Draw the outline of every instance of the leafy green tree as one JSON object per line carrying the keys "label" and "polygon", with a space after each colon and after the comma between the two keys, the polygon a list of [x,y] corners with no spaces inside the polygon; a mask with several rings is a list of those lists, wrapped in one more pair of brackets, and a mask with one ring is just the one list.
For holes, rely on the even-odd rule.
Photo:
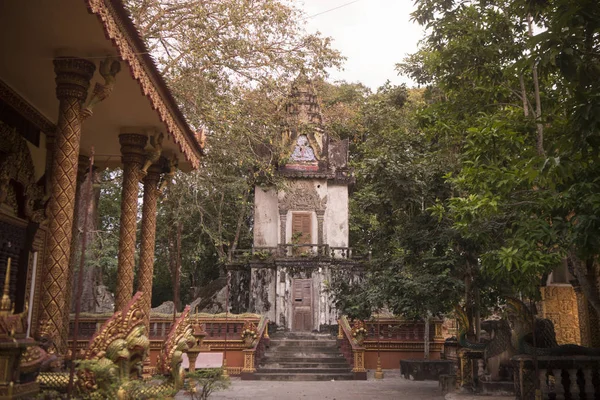
{"label": "leafy green tree", "polygon": [[[445,149],[457,155],[458,167],[448,178],[455,194],[431,209],[438,217],[450,219],[455,229],[481,246],[480,263],[485,273],[510,282],[513,289],[535,297],[540,280],[566,256],[592,305],[599,310],[595,260],[597,253],[596,197],[598,114],[598,5],[592,2],[528,2],[522,1],[466,2],[421,0],[417,2],[416,20],[429,28],[420,51],[410,57],[398,68],[426,86],[432,100],[420,111],[423,130],[427,135],[445,142]],[[534,25],[540,33],[534,34]]]}
{"label": "leafy green tree", "polygon": [[[330,45],[330,39],[304,32],[301,11],[290,2],[282,0],[247,1],[243,0],[195,1],[148,0],[126,2],[132,17],[190,124],[205,134],[205,152],[201,167],[190,174],[177,174],[159,205],[159,221],[157,235],[157,256],[153,304],[173,296],[187,303],[199,294],[198,289],[215,279],[240,246],[248,248],[251,243],[251,220],[254,186],[259,183],[274,183],[273,171],[278,162],[277,138],[282,134],[281,101],[288,92],[290,81],[301,73],[309,75],[325,75],[326,68],[339,66],[342,58]],[[181,285],[181,296],[176,295]]]}

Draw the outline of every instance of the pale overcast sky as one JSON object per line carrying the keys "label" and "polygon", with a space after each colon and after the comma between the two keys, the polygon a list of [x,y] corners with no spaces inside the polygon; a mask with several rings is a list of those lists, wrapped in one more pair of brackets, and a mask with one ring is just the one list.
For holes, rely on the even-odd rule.
{"label": "pale overcast sky", "polygon": [[[395,64],[402,61],[405,55],[417,50],[417,42],[421,39],[423,31],[420,26],[410,21],[410,14],[414,8],[412,0],[360,0],[342,7],[307,19],[306,29],[310,32],[319,31],[325,36],[333,37],[333,47],[339,50],[347,58],[343,71],[331,71],[329,79],[336,80],[341,79],[352,82],[359,81],[375,90],[388,79],[393,83],[406,83],[412,85],[406,77],[398,76],[394,68]],[[307,15],[311,16],[348,3],[353,0],[296,0],[299,7],[303,8]]]}

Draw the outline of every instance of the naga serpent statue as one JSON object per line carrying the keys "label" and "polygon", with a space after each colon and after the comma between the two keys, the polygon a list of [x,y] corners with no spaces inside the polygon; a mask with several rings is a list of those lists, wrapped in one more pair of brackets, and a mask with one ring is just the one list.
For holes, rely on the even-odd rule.
{"label": "naga serpent statue", "polygon": [[[180,370],[182,356],[193,342],[192,325],[188,317],[189,306],[173,325],[163,346],[160,356],[159,371],[167,377],[167,381],[160,384],[144,384],[137,388],[126,389],[128,382],[137,381],[141,382],[143,362],[147,356],[150,345],[146,332],[141,298],[142,293],[138,292],[122,311],[117,312],[103,324],[97,333],[93,336],[83,354],[83,361],[76,377],[79,390],[93,399],[115,398],[122,399],[130,399],[151,396],[159,397],[170,394],[182,386],[182,374]],[[41,372],[37,379],[43,388],[65,392],[68,381],[68,372]]]}
{"label": "naga serpent statue", "polygon": [[[521,354],[541,356],[600,356],[600,349],[590,348],[572,344],[559,345],[556,340],[556,335],[552,321],[546,319],[534,317],[533,313],[527,305],[520,300],[515,298],[508,298],[507,302],[508,320],[510,324],[512,336],[511,341],[514,348]],[[535,348],[533,344],[534,332],[535,334]],[[535,329],[532,329],[533,325],[532,321],[535,321]]]}
{"label": "naga serpent statue", "polygon": [[482,327],[486,331],[493,334],[492,339],[488,342],[482,342],[480,343],[468,341],[467,334],[470,327],[470,322],[468,316],[458,305],[455,310],[459,325],[458,338],[459,345],[464,348],[476,351],[483,351],[485,360],[491,358],[511,349],[511,333],[509,325],[506,320],[487,320],[482,322]]}

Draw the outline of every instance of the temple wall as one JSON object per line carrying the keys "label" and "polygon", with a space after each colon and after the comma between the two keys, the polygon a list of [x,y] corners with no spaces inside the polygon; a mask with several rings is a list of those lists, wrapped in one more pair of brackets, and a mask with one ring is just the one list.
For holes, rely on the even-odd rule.
{"label": "temple wall", "polygon": [[252,267],[251,270],[250,293],[250,304],[249,311],[266,316],[271,321],[276,321],[276,303],[275,288],[277,280],[277,271],[273,268]]}
{"label": "temple wall", "polygon": [[577,298],[574,288],[570,285],[553,285],[541,288],[542,304],[542,316],[552,321],[555,328],[557,342],[560,344],[582,344],[579,325],[579,320]]}
{"label": "temple wall", "polygon": [[[279,266],[276,270],[261,268],[253,269],[252,297],[251,302],[256,306],[249,311],[267,315],[270,320],[286,330],[292,330],[293,311],[292,307],[293,301],[293,279],[312,279],[312,297],[313,329],[318,329],[322,325],[336,324],[337,316],[335,309],[330,303],[328,296],[324,291],[326,282],[330,275],[328,267],[314,269],[310,268],[289,267]],[[266,302],[260,299],[269,299],[269,311],[264,307]],[[262,279],[266,286],[261,286],[259,282]],[[273,276],[276,280],[267,282]],[[274,298],[274,303],[270,302],[270,298]],[[268,279],[264,279],[266,275],[270,275]],[[270,271],[267,273],[258,271]]]}
{"label": "temple wall", "polygon": [[277,202],[277,195],[274,189],[264,189],[256,186],[255,191],[254,214],[254,247],[272,247],[277,246],[278,242],[279,222],[279,216]]}
{"label": "temple wall", "polygon": [[336,247],[348,247],[349,243],[348,206],[348,189],[347,185],[333,185],[329,184],[327,192],[328,200],[324,221],[324,232],[325,242],[331,246]]}

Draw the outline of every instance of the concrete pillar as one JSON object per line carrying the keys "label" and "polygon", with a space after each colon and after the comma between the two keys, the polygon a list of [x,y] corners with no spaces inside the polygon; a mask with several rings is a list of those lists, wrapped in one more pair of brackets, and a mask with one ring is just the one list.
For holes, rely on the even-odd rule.
{"label": "concrete pillar", "polygon": [[156,221],[156,211],[157,199],[159,194],[158,185],[161,169],[159,165],[154,164],[148,168],[147,175],[143,178],[144,195],[143,200],[141,230],[140,259],[139,269],[138,290],[143,292],[142,299],[142,308],[145,314],[145,318],[146,332],[149,332],[149,317],[151,305],[152,289],[153,270],[155,251]]}
{"label": "concrete pillar", "polygon": [[95,70],[95,64],[86,60],[75,58],[56,58],[54,62],[56,77],[56,94],[59,101],[59,112],[53,152],[49,203],[47,209],[48,220],[47,247],[41,303],[41,312],[40,319],[47,326],[50,337],[59,353],[65,353],[68,333],[65,328],[65,313],[69,314],[69,307],[66,302],[65,282],[69,279],[70,249],[72,234],[81,129],[81,112],[82,104],[86,99],[90,81]]}
{"label": "concrete pillar", "polygon": [[325,211],[323,210],[317,210],[316,213],[318,225],[318,240],[317,244],[319,245],[323,245],[324,243],[324,234],[323,230],[324,216]]}
{"label": "concrete pillar", "polygon": [[286,228],[287,210],[283,210],[281,209],[279,210],[280,222],[280,238],[279,242],[281,246],[280,248],[282,253],[281,256],[286,256],[287,249],[284,245],[286,244]]}
{"label": "concrete pillar", "polygon": [[138,186],[141,167],[145,160],[144,148],[147,141],[147,136],[139,134],[120,134],[119,139],[121,146],[123,169],[123,182],[121,202],[120,229],[118,258],[117,285],[115,299],[115,311],[122,310],[131,299],[133,295],[133,286],[135,263],[136,229],[138,204]]}

